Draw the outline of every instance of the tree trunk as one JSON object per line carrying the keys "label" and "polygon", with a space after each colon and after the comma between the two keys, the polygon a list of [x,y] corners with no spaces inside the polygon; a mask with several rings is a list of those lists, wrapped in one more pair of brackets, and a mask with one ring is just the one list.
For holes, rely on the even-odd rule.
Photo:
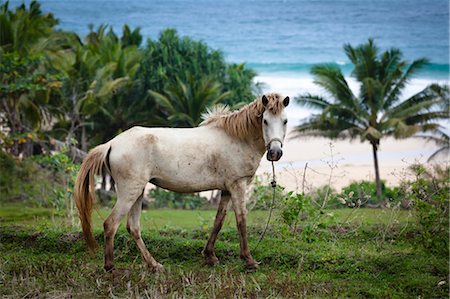
{"label": "tree trunk", "polygon": [[[78,162],[81,163],[87,154],[87,153],[79,149],[74,146],[69,146],[69,148],[68,155],[72,158],[74,162]],[[67,143],[52,138],[50,139],[50,143],[54,146],[57,151],[61,151],[66,145],[67,147]]]}
{"label": "tree trunk", "polygon": [[82,151],[87,152],[87,139],[86,128],[84,124],[83,123],[81,130],[82,128],[81,137],[81,147]]}
{"label": "tree trunk", "polygon": [[382,192],[380,176],[379,172],[378,157],[377,153],[378,147],[379,146],[375,143],[371,143],[372,145],[373,155],[375,171],[376,188],[376,192],[378,200],[381,201],[382,199]]}
{"label": "tree trunk", "polygon": [[106,171],[105,167],[103,167],[102,172],[102,176],[101,189],[106,191]]}

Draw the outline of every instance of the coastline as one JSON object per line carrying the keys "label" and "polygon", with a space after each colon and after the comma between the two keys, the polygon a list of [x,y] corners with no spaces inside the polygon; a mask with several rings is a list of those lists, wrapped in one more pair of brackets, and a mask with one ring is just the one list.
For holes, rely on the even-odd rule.
{"label": "coastline", "polygon": [[[300,191],[305,166],[308,162],[305,179],[306,188],[316,188],[328,184],[331,175],[331,186],[338,190],[353,181],[368,180],[374,180],[374,169],[370,145],[359,140],[333,140],[322,138],[293,138],[293,128],[303,119],[311,115],[315,111],[301,107],[295,103],[294,98],[301,93],[324,94],[313,82],[313,78],[304,74],[269,74],[265,73],[256,77],[255,81],[264,83],[263,92],[276,91],[291,97],[291,103],[286,111],[289,119],[289,128],[284,147],[284,155],[279,162],[275,163],[276,174],[279,183],[290,191]],[[427,163],[427,159],[438,147],[432,143],[418,138],[412,138],[397,140],[390,138],[385,138],[381,140],[379,155],[380,171],[381,178],[390,186],[398,185],[402,179],[406,179],[408,175],[407,168],[414,163]],[[436,80],[421,78],[415,78],[406,86],[403,96],[405,99],[421,90],[431,83],[448,84],[448,80]],[[258,170],[257,174],[264,178],[271,174],[271,165],[264,157]],[[357,94],[358,84],[354,79],[346,77],[353,92]],[[439,163],[449,163],[448,157],[442,156],[428,164]],[[330,164],[335,165],[331,174]],[[333,153],[331,158],[331,148]]]}

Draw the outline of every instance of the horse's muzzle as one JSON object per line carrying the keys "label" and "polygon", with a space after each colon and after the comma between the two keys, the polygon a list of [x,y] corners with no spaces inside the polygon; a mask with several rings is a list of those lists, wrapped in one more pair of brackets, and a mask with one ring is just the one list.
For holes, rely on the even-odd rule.
{"label": "horse's muzzle", "polygon": [[275,149],[269,149],[267,152],[267,160],[272,161],[278,161],[282,157],[283,153],[281,149],[279,148]]}

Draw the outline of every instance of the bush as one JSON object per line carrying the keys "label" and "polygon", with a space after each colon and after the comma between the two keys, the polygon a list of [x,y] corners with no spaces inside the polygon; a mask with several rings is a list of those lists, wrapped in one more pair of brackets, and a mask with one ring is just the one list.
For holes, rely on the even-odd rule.
{"label": "bush", "polygon": [[51,192],[49,192],[55,184],[51,178],[51,173],[40,166],[32,160],[28,158],[21,160],[17,159],[10,155],[0,150],[0,200],[3,202],[18,202],[16,201],[26,202],[41,206],[47,206],[52,199]]}
{"label": "bush", "polygon": [[149,206],[158,209],[164,208],[177,209],[183,209],[190,210],[211,208],[211,206],[207,200],[203,197],[197,194],[191,194],[179,193],[165,190],[161,188],[157,188],[149,190],[149,196],[155,200],[150,202]]}
{"label": "bush", "polygon": [[57,152],[50,155],[38,155],[31,158],[34,161],[49,173],[50,179],[52,183],[51,189],[49,190],[49,194],[53,194],[51,200],[47,202],[47,205],[59,210],[66,209],[70,209],[70,214],[73,214],[74,206],[73,198],[73,193],[76,176],[80,166],[76,164],[63,152]]}
{"label": "bush", "polygon": [[325,207],[320,204],[309,196],[302,193],[295,193],[291,191],[286,194],[283,198],[280,213],[280,219],[282,226],[282,230],[285,234],[293,236],[299,234],[301,238],[307,242],[313,242],[318,240],[322,233],[328,226],[333,217],[333,213],[327,213],[324,211]]}
{"label": "bush", "polygon": [[449,206],[450,202],[449,195],[450,182],[449,178],[450,168],[448,167],[436,166],[434,169],[428,170],[423,165],[417,164],[410,167],[415,175],[415,179],[402,184],[408,198],[413,201],[413,207],[416,212],[416,219],[420,232],[420,237],[421,243],[427,250],[447,256],[449,255]]}
{"label": "bush", "polygon": [[[274,190],[270,183],[263,183],[260,177],[256,176],[253,183],[253,188],[250,196],[248,200],[247,205],[248,210],[269,210],[272,204],[273,198],[273,194]],[[275,191],[276,192],[275,196],[276,196],[274,204],[274,208],[279,206],[279,196],[283,194],[284,190],[283,186],[277,185]]]}
{"label": "bush", "polygon": [[337,194],[336,190],[332,187],[327,185],[325,185],[314,189],[310,192],[307,195],[320,206],[322,206],[324,200],[326,200],[326,202],[324,207],[328,209],[333,208],[339,208],[344,207],[337,200]]}
{"label": "bush", "polygon": [[402,188],[396,187],[391,188],[382,183],[382,200],[378,199],[376,193],[376,183],[371,181],[361,181],[359,182],[354,182],[343,188],[341,192],[332,198],[331,198],[328,206],[329,208],[350,207],[383,207],[388,202],[397,203],[403,196]]}
{"label": "bush", "polygon": [[53,155],[43,156],[35,156],[21,160],[15,158],[7,153],[0,151],[0,167],[2,170],[0,173],[0,200],[4,202],[21,202],[42,207],[51,207],[58,210],[69,209],[73,212],[73,204],[72,199],[74,179],[78,169],[78,166],[72,163],[68,156],[63,153],[57,153]]}

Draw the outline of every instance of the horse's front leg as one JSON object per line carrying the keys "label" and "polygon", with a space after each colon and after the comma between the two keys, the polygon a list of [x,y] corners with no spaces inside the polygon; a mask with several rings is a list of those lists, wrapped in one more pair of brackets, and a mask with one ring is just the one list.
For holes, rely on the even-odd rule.
{"label": "horse's front leg", "polygon": [[247,213],[246,204],[246,198],[247,180],[239,180],[233,184],[233,188],[230,188],[231,198],[236,218],[237,228],[239,232],[240,238],[240,258],[246,262],[247,268],[252,269],[258,268],[258,264],[251,255],[247,240],[246,217]]}
{"label": "horse's front leg", "polygon": [[215,242],[220,231],[223,225],[224,220],[226,216],[227,211],[227,207],[230,199],[230,193],[227,191],[221,191],[221,198],[216,216],[214,223],[213,229],[206,245],[202,253],[205,259],[205,262],[209,265],[216,265],[219,261],[215,254],[214,247]]}

